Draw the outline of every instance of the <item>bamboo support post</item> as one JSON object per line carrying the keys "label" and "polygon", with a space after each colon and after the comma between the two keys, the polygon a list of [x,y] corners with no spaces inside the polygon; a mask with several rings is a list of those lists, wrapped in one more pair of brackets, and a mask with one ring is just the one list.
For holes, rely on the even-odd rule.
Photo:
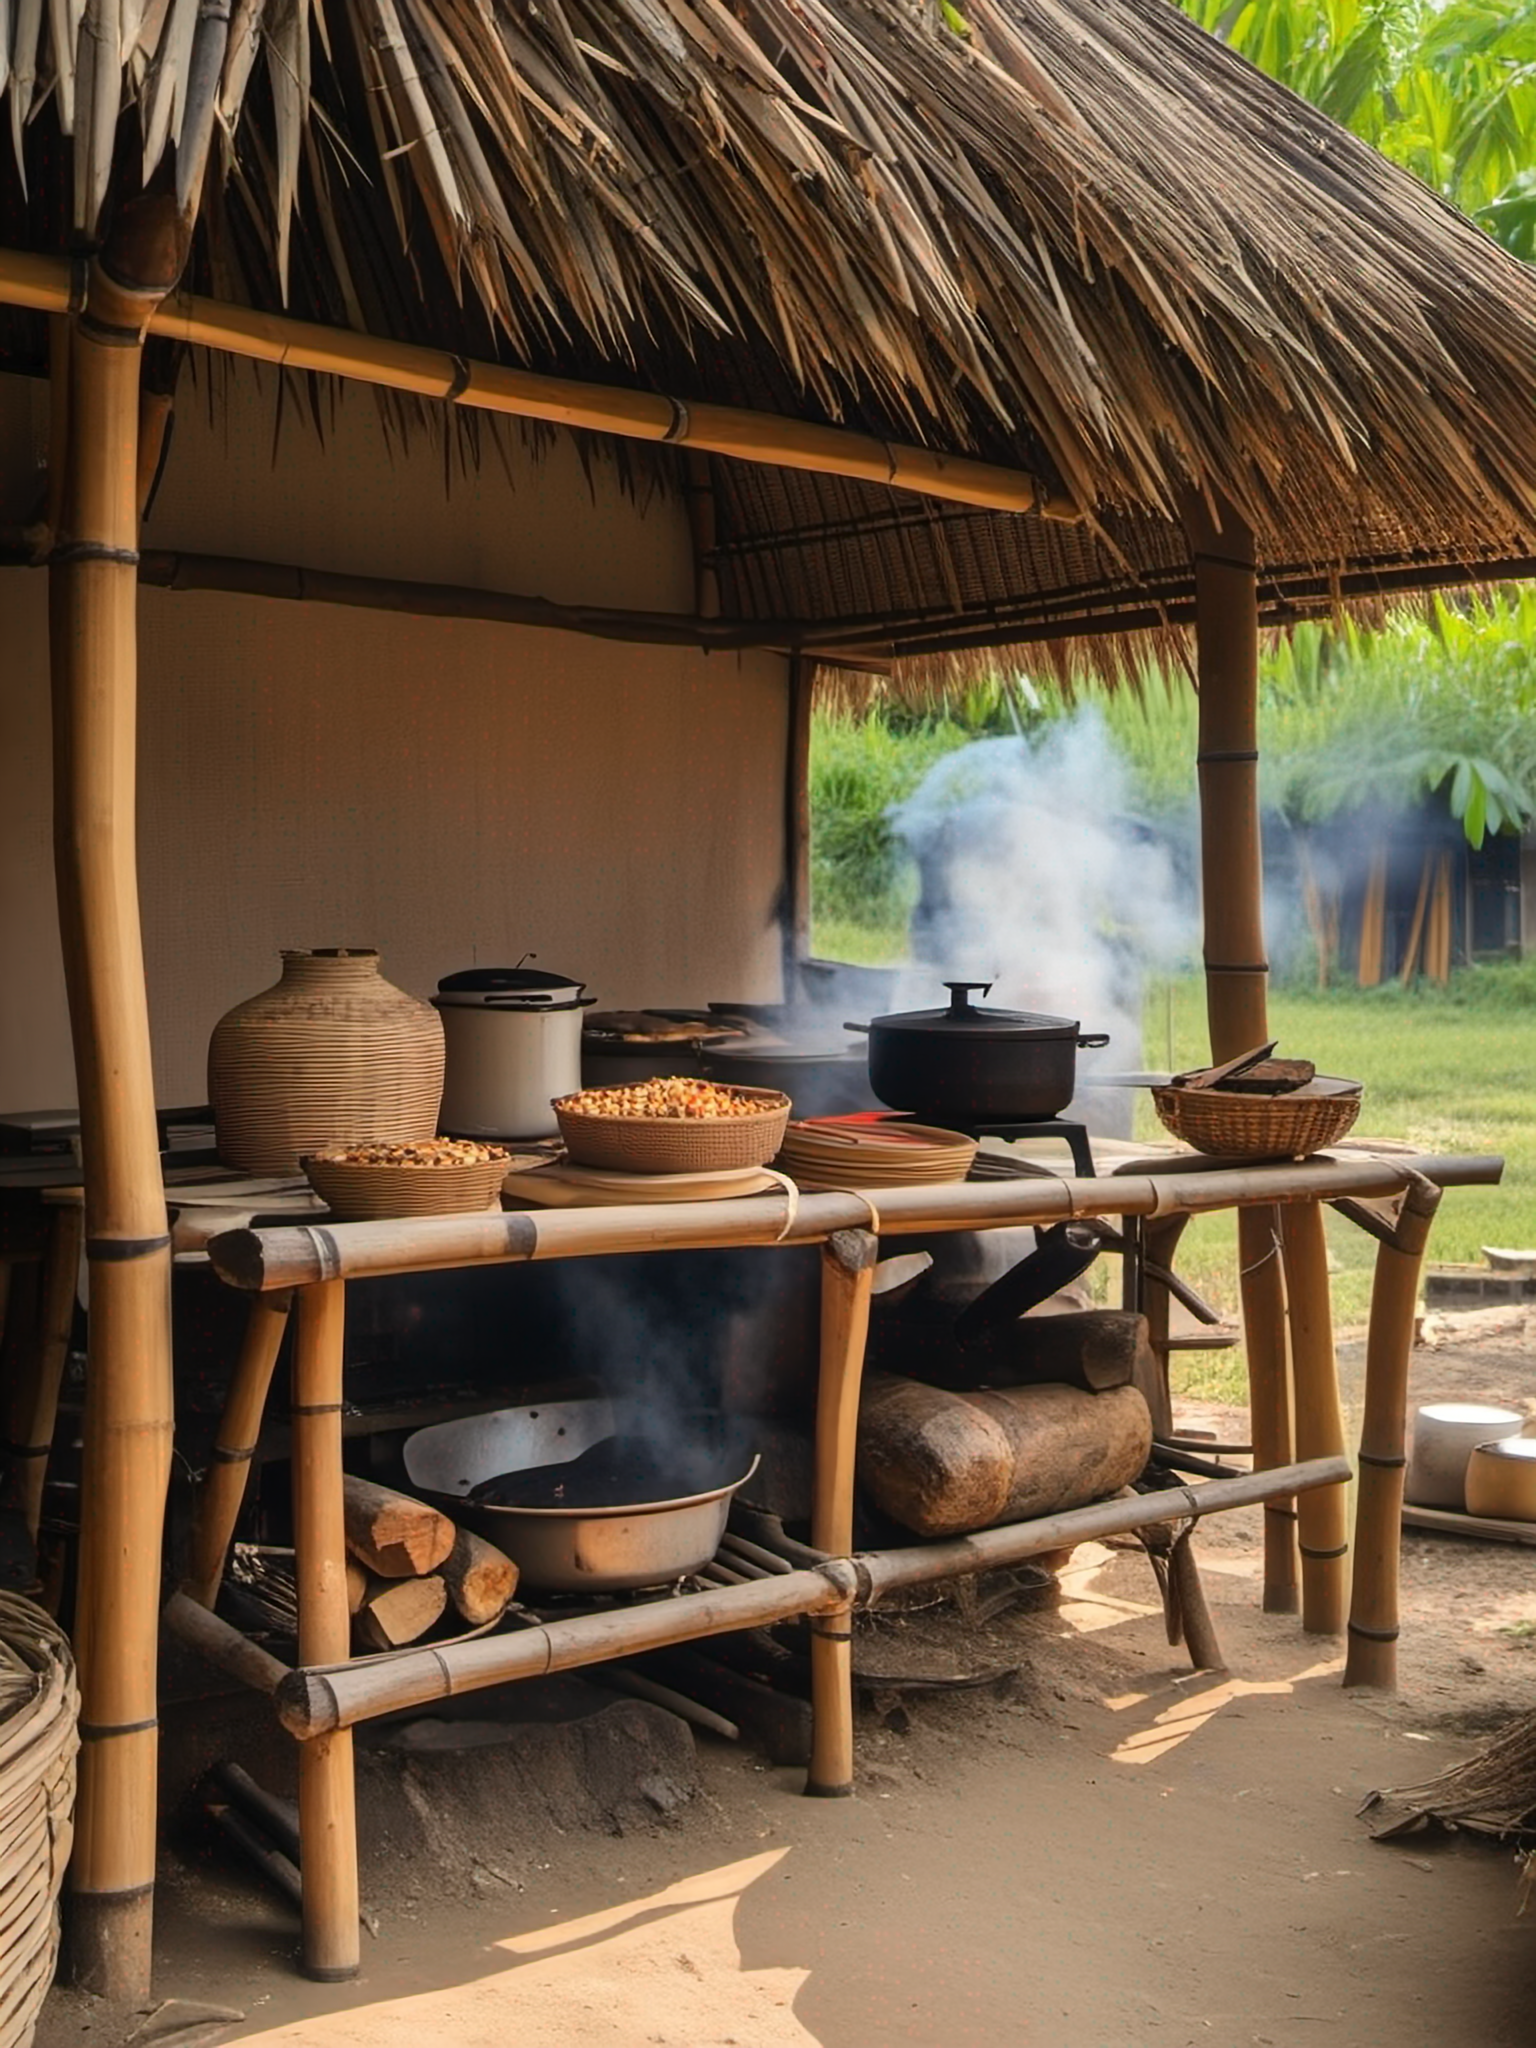
{"label": "bamboo support post", "polygon": [[90,1297],[79,1579],[74,1636],[82,1686],[81,1750],[70,1935],[76,1980],[95,1993],[137,2003],[149,1995],[155,1859],[156,1672],[163,1518],[171,1448],[169,1237],[159,1158],[136,876],[135,813],[136,740],[137,446],[143,332],[185,260],[185,231],[169,201],[148,198],[122,207],[106,249],[90,266],[86,309],[73,317],[68,360],[68,430],[58,536],[50,560],[50,638],[54,712],[55,864],[85,1163],[85,1238]]}
{"label": "bamboo support post", "polygon": [[[293,1460],[296,1574],[299,1605],[299,1653],[302,1663],[336,1664],[347,1659],[350,1639],[341,1458],[345,1287],[339,1280],[306,1288],[299,1299],[293,1382]],[[319,1981],[338,1981],[355,1976],[360,1966],[358,1885],[353,1748],[350,1731],[338,1730],[302,1744],[299,1759],[299,1802],[304,1874],[303,1964],[306,1974]]]}
{"label": "bamboo support post", "polygon": [[[1289,1204],[1280,1214],[1293,1368],[1296,1454],[1302,1459],[1343,1456],[1344,1439],[1330,1301],[1324,1221],[1319,1203]],[[1343,1632],[1347,1608],[1348,1542],[1346,1485],[1342,1484],[1317,1490],[1298,1504],[1303,1628],[1309,1633],[1334,1635]]]}
{"label": "bamboo support post", "polygon": [[[1292,1379],[1284,1268],[1282,1263],[1279,1207],[1240,1210],[1237,1220],[1240,1283],[1248,1358],[1251,1436],[1255,1469],[1270,1469],[1289,1463],[1295,1454]],[[1264,1515],[1263,1609],[1272,1613],[1295,1613],[1298,1609],[1297,1509],[1295,1500],[1282,1496],[1266,1501]]]}
{"label": "bamboo support post", "polygon": [[[1201,859],[1208,1020],[1212,1061],[1227,1059],[1269,1038],[1258,771],[1258,597],[1253,533],[1233,507],[1221,504],[1218,519],[1202,499],[1189,505],[1186,522],[1195,566]],[[1256,1466],[1286,1463],[1289,1447],[1281,1417],[1290,1413],[1285,1302],[1278,1261],[1268,1256],[1274,1237],[1272,1221],[1258,1214],[1239,1216],[1239,1260]],[[1290,1612],[1295,1607],[1293,1542],[1285,1504],[1265,1516],[1265,1609]]]}
{"label": "bamboo support post", "polygon": [[1434,1184],[1417,1177],[1407,1191],[1394,1237],[1383,1239],[1377,1253],[1367,1340],[1366,1381],[1359,1465],[1353,1588],[1349,1618],[1345,1685],[1396,1688],[1399,1623],[1399,1573],[1408,1394],[1407,1387],[1420,1277],[1428,1236],[1441,1196]]}
{"label": "bamboo support post", "polygon": [[811,954],[811,743],[815,690],[815,660],[798,655],[790,663],[786,752],[784,821],[787,898],[784,920],[783,992],[787,1002],[797,997],[800,965]]}
{"label": "bamboo support post", "polygon": [[[845,1556],[852,1550],[855,1455],[860,1393],[878,1241],[871,1230],[838,1231],[823,1247],[821,1270],[820,1370],[815,1431],[816,1463],[811,1544],[830,1555]],[[813,1797],[844,1797],[853,1792],[852,1603],[829,1611],[811,1622],[812,1750],[805,1791]]]}
{"label": "bamboo support post", "polygon": [[373,1718],[469,1691],[639,1654],[652,1649],[764,1626],[774,1621],[875,1604],[889,1591],[1010,1566],[1032,1557],[1136,1529],[1256,1504],[1279,1487],[1293,1494],[1348,1478],[1348,1460],[1331,1459],[1236,1478],[1118,1498],[1043,1518],[913,1547],[826,1560],[817,1566],[672,1599],[649,1601],[557,1622],[539,1622],[518,1631],[423,1648],[414,1647],[366,1660],[295,1670],[279,1686],[275,1702],[284,1727],[304,1743]]}
{"label": "bamboo support post", "polygon": [[243,1343],[197,1503],[191,1541],[190,1567],[182,1589],[204,1607],[213,1608],[224,1573],[229,1545],[242,1506],[270,1384],[287,1326],[292,1295],[287,1291],[253,1297]]}
{"label": "bamboo support post", "polygon": [[18,1469],[18,1499],[32,1540],[38,1537],[48,1462],[53,1446],[59,1398],[77,1301],[79,1265],[84,1242],[84,1209],[80,1202],[73,1200],[53,1206],[42,1270],[37,1323],[31,1342],[29,1368],[11,1389],[9,1452]]}

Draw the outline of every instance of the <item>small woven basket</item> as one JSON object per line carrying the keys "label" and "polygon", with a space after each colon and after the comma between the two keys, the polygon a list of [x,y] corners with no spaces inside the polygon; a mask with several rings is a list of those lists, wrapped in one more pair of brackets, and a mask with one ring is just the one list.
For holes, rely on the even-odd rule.
{"label": "small woven basket", "polygon": [[338,1221],[357,1221],[486,1211],[496,1204],[501,1186],[513,1162],[509,1159],[439,1166],[346,1162],[307,1157],[302,1162],[307,1179]]}
{"label": "small woven basket", "polygon": [[42,1609],[18,1595],[0,1591],[0,1855],[0,2048],[28,2048],[56,1967],[59,1933],[57,1902],[71,1848],[79,1704],[73,1660],[66,1636]]}
{"label": "small woven basket", "polygon": [[569,1098],[553,1105],[569,1158],[578,1165],[642,1173],[677,1173],[763,1166],[773,1159],[783,1141],[791,1108],[790,1097],[778,1091],[738,1086],[729,1092],[761,1102],[760,1112],[738,1116],[707,1118],[629,1117],[590,1114],[571,1107]]}
{"label": "small woven basket", "polygon": [[1360,1087],[1347,1094],[1262,1096],[1209,1089],[1166,1087],[1152,1089],[1153,1102],[1164,1127],[1201,1153],[1234,1158],[1289,1159],[1307,1156],[1341,1139],[1355,1123],[1362,1101]]}

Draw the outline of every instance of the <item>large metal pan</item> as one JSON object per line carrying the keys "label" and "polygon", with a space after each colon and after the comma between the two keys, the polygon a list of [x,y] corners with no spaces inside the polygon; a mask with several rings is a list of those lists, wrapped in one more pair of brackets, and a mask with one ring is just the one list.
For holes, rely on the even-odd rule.
{"label": "large metal pan", "polygon": [[714,1556],[725,1528],[731,1497],[755,1472],[759,1458],[739,1453],[734,1475],[713,1488],[676,1499],[608,1508],[511,1508],[467,1503],[470,1489],[499,1474],[569,1461],[611,1436],[642,1433],[655,1415],[638,1403],[597,1398],[547,1403],[463,1418],[417,1431],[404,1444],[404,1464],[413,1489],[453,1518],[497,1545],[518,1564],[521,1582],[539,1591],[607,1593],[664,1585],[700,1568]]}

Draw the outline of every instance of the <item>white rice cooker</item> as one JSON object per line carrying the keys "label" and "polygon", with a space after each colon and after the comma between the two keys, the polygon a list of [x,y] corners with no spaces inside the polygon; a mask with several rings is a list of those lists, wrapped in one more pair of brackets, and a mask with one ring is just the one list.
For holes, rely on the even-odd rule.
{"label": "white rice cooker", "polygon": [[581,1088],[581,1012],[596,1000],[584,995],[584,983],[521,964],[513,968],[478,968],[449,975],[440,981],[434,1003],[443,1021],[446,1063],[439,1127],[451,1135],[482,1138],[532,1138],[550,1136],[558,1129],[550,1101]]}

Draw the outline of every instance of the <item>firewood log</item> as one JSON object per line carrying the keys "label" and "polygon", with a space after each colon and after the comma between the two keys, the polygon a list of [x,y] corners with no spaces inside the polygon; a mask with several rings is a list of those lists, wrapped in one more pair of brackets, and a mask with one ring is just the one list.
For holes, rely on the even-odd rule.
{"label": "firewood log", "polygon": [[471,1626],[480,1626],[500,1618],[515,1593],[519,1577],[517,1565],[495,1546],[470,1531],[459,1528],[453,1548],[440,1570],[457,1613]]}
{"label": "firewood log", "polygon": [[441,1618],[448,1601],[447,1588],[442,1577],[435,1574],[419,1577],[387,1579],[372,1577],[353,1622],[359,1645],[369,1650],[389,1650],[417,1640]]}
{"label": "firewood log", "polygon": [[348,1473],[343,1480],[346,1546],[369,1570],[382,1577],[395,1578],[424,1575],[436,1570],[451,1553],[457,1533],[454,1524],[430,1505]]}
{"label": "firewood log", "polygon": [[1151,1450],[1150,1419],[1145,1400],[1134,1387],[1120,1387],[1097,1395],[1054,1384],[961,1394],[877,1373],[866,1380],[858,1435],[858,1476],[873,1502],[904,1526],[925,1537],[953,1535],[1075,1507],[1113,1493],[1140,1473]]}
{"label": "firewood log", "polygon": [[1145,1316],[1123,1310],[1095,1310],[1084,1313],[1025,1316],[1012,1327],[1005,1350],[998,1337],[993,1339],[991,1385],[1067,1384],[1095,1393],[1136,1382],[1138,1372],[1156,1364],[1151,1355]]}
{"label": "firewood log", "polygon": [[346,1560],[346,1577],[348,1608],[349,1614],[356,1615],[363,1603],[369,1584],[369,1575],[365,1567],[355,1558],[348,1556]]}

